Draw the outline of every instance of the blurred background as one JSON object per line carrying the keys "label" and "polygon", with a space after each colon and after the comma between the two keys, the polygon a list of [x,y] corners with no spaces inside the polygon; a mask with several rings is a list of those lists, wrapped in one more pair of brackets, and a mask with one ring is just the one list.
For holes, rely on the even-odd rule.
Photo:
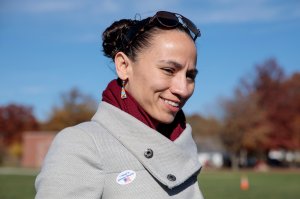
{"label": "blurred background", "polygon": [[[226,169],[270,172],[277,169],[296,172],[300,176],[298,170],[300,166],[300,55],[300,0],[254,0],[250,1],[226,0],[201,1],[165,0],[140,1],[136,0],[91,0],[87,1],[77,0],[0,0],[0,157],[1,173],[15,172],[14,168],[34,168],[28,172],[34,176],[40,167],[53,137],[63,128],[90,119],[95,112],[103,91],[110,80],[116,78],[113,63],[102,55],[101,35],[105,28],[113,22],[122,18],[142,18],[154,15],[157,10],[166,10],[180,13],[193,21],[201,31],[202,35],[197,41],[199,74],[196,80],[196,91],[184,108],[188,121],[193,127],[193,135],[198,146],[199,160],[206,170],[214,169],[221,170]],[[211,179],[204,174],[204,185]]]}

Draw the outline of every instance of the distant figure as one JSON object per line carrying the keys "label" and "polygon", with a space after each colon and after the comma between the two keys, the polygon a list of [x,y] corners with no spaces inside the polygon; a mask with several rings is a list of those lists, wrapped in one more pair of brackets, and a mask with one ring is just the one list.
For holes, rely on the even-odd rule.
{"label": "distant figure", "polygon": [[113,60],[118,78],[110,82],[104,91],[102,100],[96,113],[90,121],[62,130],[55,138],[49,150],[40,173],[36,180],[37,199],[84,199],[164,199],[168,198],[187,199],[203,199],[197,180],[201,167],[198,161],[196,145],[192,137],[191,128],[186,122],[182,108],[193,93],[195,85],[197,54],[195,42],[200,35],[200,31],[191,21],[180,14],[164,11],[159,11],[153,16],[140,20],[122,19],[115,22],[103,32],[103,54]]}

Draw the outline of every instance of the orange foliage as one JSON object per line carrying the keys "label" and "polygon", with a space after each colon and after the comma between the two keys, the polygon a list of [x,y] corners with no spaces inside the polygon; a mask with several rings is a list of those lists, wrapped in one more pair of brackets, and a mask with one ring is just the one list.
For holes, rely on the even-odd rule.
{"label": "orange foliage", "polygon": [[38,128],[38,123],[34,116],[32,112],[32,108],[31,107],[27,107],[22,105],[10,104],[11,105],[4,106],[0,106],[0,137],[3,141],[5,145],[8,145],[14,142],[21,142],[23,132],[29,130],[37,130]]}

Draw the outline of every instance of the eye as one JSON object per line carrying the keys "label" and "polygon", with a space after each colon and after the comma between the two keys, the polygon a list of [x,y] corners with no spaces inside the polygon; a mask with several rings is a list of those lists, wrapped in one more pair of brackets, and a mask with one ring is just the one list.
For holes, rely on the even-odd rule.
{"label": "eye", "polygon": [[175,69],[167,67],[168,68],[162,68],[162,70],[163,70],[165,74],[169,75],[173,75],[175,73]]}
{"label": "eye", "polygon": [[197,74],[197,71],[188,71],[186,75],[187,79],[188,79],[194,82],[196,78]]}

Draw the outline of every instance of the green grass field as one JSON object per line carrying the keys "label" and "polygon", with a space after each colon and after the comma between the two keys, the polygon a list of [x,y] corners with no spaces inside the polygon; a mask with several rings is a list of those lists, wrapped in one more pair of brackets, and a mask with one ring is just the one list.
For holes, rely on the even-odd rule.
{"label": "green grass field", "polygon": [[14,175],[0,174],[0,199],[33,199],[35,194],[34,184],[35,176],[21,175]]}
{"label": "green grass field", "polygon": [[[296,199],[300,198],[300,172],[294,171],[278,171],[264,172],[242,171],[237,172],[225,171],[203,171],[199,177],[199,181],[201,189],[206,199],[268,199],[266,198],[275,199]],[[242,176],[246,175],[248,177],[249,189],[245,191],[240,189],[240,181]]]}
{"label": "green grass field", "polygon": [[[258,172],[246,171],[235,172],[227,171],[207,171],[203,170],[199,176],[199,180],[202,191],[206,199],[263,199],[267,198],[278,199],[296,199],[300,198],[300,172],[292,171],[275,171],[262,173]],[[34,185],[35,175],[6,174],[0,173],[0,199],[33,199],[35,194]],[[249,190],[245,191],[240,190],[240,177],[247,174],[250,186]]]}

